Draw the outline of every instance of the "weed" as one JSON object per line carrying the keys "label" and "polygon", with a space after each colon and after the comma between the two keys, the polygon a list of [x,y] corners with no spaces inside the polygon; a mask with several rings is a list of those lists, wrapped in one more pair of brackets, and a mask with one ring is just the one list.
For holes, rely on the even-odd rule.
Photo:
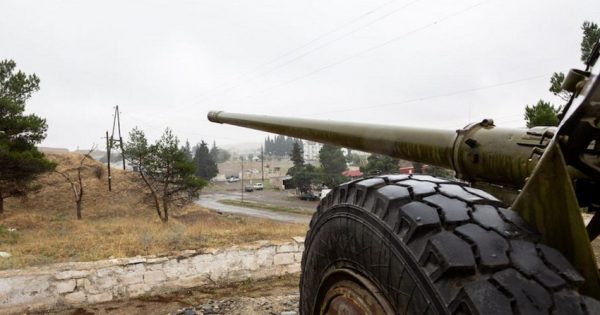
{"label": "weed", "polygon": [[103,166],[97,165],[95,165],[93,169],[94,175],[97,179],[102,179],[105,171],[104,170]]}
{"label": "weed", "polygon": [[184,244],[185,240],[184,241],[185,228],[183,225],[177,224],[178,225],[173,225],[169,227],[168,231],[166,233],[166,238],[165,240],[170,248],[179,248]]}
{"label": "weed", "polygon": [[154,236],[147,231],[142,231],[138,236],[139,243],[142,250],[146,252],[148,252],[153,244]]}
{"label": "weed", "polygon": [[5,244],[16,244],[18,239],[18,232],[14,229],[8,228],[4,225],[0,225],[0,245]]}

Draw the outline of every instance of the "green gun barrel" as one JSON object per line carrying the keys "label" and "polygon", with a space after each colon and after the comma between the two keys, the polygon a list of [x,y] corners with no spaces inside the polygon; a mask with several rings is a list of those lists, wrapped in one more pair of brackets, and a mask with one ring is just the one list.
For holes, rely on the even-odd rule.
{"label": "green gun barrel", "polygon": [[537,158],[531,154],[542,133],[530,134],[527,129],[496,128],[491,120],[473,124],[458,130],[446,130],[331,121],[232,113],[217,111],[210,111],[207,118],[212,122],[230,124],[304,139],[337,145],[367,152],[382,154],[397,158],[453,169],[457,172],[457,177],[471,181],[483,181],[494,184],[521,187],[535,166]]}

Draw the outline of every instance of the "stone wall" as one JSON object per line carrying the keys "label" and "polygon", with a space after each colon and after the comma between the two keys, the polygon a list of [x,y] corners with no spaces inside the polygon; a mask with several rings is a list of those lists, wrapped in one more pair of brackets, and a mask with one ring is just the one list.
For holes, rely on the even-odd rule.
{"label": "stone wall", "polygon": [[222,249],[198,251],[190,250],[182,252],[175,256],[162,257],[150,256],[87,262],[64,263],[18,270],[10,270],[0,271],[0,314],[5,314],[30,310],[48,309],[56,305],[68,305],[89,304],[136,297],[161,292],[206,285],[217,285],[253,279],[259,279],[299,272],[304,242],[303,237],[294,237],[290,243],[275,243],[263,241],[245,246],[238,246]]}

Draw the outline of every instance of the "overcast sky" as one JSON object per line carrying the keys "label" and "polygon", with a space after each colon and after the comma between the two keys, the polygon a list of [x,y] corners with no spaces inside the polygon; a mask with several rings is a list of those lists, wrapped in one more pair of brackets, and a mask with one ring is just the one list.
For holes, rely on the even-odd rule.
{"label": "overcast sky", "polygon": [[93,143],[103,144],[104,131],[112,128],[113,106],[120,105],[123,133],[138,125],[153,140],[169,125],[182,141],[196,143],[202,139],[222,145],[262,141],[266,133],[207,122],[206,112],[214,110],[453,129],[486,117],[494,118],[497,125],[523,127],[523,107],[542,98],[561,103],[547,91],[551,72],[583,67],[580,61],[581,24],[585,19],[600,23],[600,1],[434,0],[379,0],[293,1],[271,0],[239,1],[224,0],[204,1],[1,1],[0,6],[0,59],[14,59],[21,70],[39,75],[42,89],[28,102],[27,111],[48,119],[48,137],[41,145],[73,149],[89,147]]}

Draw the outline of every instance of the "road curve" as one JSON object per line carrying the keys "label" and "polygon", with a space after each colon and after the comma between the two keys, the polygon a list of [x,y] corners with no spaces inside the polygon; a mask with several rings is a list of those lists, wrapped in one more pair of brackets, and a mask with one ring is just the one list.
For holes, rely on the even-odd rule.
{"label": "road curve", "polygon": [[302,223],[307,224],[310,222],[311,216],[298,214],[288,213],[250,208],[223,204],[218,201],[220,200],[232,198],[230,194],[225,194],[211,193],[209,194],[202,194],[199,199],[194,202],[199,205],[205,208],[226,213],[230,213],[240,215],[260,218],[291,223]]}

